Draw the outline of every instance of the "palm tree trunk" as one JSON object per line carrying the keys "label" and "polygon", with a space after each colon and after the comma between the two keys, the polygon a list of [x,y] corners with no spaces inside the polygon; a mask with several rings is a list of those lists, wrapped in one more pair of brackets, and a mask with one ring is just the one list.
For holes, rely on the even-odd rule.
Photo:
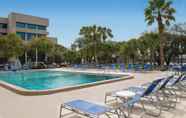
{"label": "palm tree trunk", "polygon": [[164,65],[164,37],[163,39],[164,26],[162,22],[161,15],[159,15],[158,20],[158,28],[159,32],[160,46],[160,65],[162,69]]}
{"label": "palm tree trunk", "polygon": [[161,33],[160,35],[160,64],[162,68],[164,64],[164,43],[163,38]]}

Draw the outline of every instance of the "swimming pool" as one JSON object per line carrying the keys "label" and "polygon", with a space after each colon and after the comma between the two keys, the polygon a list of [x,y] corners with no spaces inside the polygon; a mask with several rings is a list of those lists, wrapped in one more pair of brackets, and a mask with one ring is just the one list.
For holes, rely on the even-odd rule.
{"label": "swimming pool", "polygon": [[4,72],[0,73],[0,80],[9,84],[28,90],[34,91],[51,90],[55,89],[64,88],[75,86],[79,86],[89,84],[106,81],[113,80],[113,79],[116,80],[120,79],[121,76],[111,75],[96,74],[80,73],[72,72],[54,71],[43,70],[41,71],[26,71],[8,72]]}

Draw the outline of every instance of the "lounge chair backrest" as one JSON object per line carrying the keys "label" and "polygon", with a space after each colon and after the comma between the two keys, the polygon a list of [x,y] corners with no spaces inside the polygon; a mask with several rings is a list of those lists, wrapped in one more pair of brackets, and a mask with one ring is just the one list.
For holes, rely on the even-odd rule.
{"label": "lounge chair backrest", "polygon": [[132,64],[128,64],[128,68],[129,70],[133,68],[133,65]]}
{"label": "lounge chair backrest", "polygon": [[169,76],[166,78],[165,79],[163,83],[162,85],[161,83],[161,87],[160,85],[159,90],[161,90],[166,87],[166,86],[170,80],[172,77],[173,79],[173,75],[172,75],[170,76]]}
{"label": "lounge chair backrest", "polygon": [[114,71],[116,68],[116,64],[111,64],[111,67]]}
{"label": "lounge chair backrest", "polygon": [[151,69],[151,65],[150,64],[146,64],[143,66],[144,70],[150,70]]}
{"label": "lounge chair backrest", "polygon": [[185,65],[181,67],[181,71],[183,72],[186,72],[186,65]]}
{"label": "lounge chair backrest", "polygon": [[186,80],[186,74],[183,74],[181,81]]}
{"label": "lounge chair backrest", "polygon": [[142,95],[143,96],[147,96],[153,92],[157,86],[162,80],[163,79],[160,79],[153,81],[148,87]]}
{"label": "lounge chair backrest", "polygon": [[181,81],[184,75],[183,74],[179,76],[174,82],[174,83],[171,84],[174,85],[178,83],[180,81]]}

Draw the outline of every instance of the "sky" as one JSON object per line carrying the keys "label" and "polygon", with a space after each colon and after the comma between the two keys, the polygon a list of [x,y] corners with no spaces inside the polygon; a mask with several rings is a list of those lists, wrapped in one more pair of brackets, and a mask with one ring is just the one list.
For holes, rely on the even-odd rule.
{"label": "sky", "polygon": [[[112,31],[114,36],[113,40],[118,41],[122,41],[137,37],[141,34],[146,31],[154,30],[156,26],[147,26],[144,16],[144,10],[147,5],[148,0],[0,0],[0,17],[6,17],[11,12],[16,12],[21,13],[48,18],[50,22],[50,26],[48,28],[49,36],[58,37],[58,42],[66,47],[70,47],[70,46],[79,36],[79,32],[82,26],[94,25],[94,24],[110,28]],[[186,22],[186,0],[173,0],[173,5],[177,11],[175,15],[176,19],[176,23]]]}

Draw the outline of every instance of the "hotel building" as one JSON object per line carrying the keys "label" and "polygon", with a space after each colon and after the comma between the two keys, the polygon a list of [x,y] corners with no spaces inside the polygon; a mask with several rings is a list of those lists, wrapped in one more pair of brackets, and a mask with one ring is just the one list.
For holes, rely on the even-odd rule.
{"label": "hotel building", "polygon": [[[33,16],[17,13],[16,13],[13,12],[8,15],[8,18],[1,18],[0,16],[0,35],[7,35],[9,33],[15,33],[21,37],[24,40],[28,41],[34,38],[35,37],[40,37],[45,36],[47,37],[49,33],[47,32],[47,28],[49,25],[49,21],[48,19],[39,17]],[[48,38],[52,40],[56,43],[57,43],[57,38],[51,37]]]}

